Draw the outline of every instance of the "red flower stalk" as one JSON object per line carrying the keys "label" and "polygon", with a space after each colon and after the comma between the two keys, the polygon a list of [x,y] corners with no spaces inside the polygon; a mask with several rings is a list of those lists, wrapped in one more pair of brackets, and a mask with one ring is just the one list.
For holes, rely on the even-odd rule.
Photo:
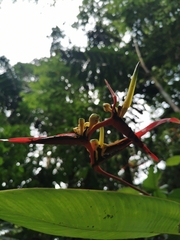
{"label": "red flower stalk", "polygon": [[112,126],[114,127],[120,132],[127,137],[136,145],[142,149],[148,154],[156,161],[158,162],[159,161],[158,157],[153,154],[148,148],[139,138],[132,130],[124,121],[122,118],[126,112],[132,101],[132,97],[134,93],[135,85],[136,84],[138,68],[139,64],[137,64],[133,74],[126,99],[123,105],[121,106],[116,107],[117,99],[117,97],[108,82],[105,79],[105,82],[111,94],[113,99],[113,104],[111,109],[110,104],[104,104],[104,110],[108,112],[111,112],[111,117],[106,120],[103,121],[94,125],[87,135],[89,139],[93,133],[93,132],[102,127],[108,126]]}

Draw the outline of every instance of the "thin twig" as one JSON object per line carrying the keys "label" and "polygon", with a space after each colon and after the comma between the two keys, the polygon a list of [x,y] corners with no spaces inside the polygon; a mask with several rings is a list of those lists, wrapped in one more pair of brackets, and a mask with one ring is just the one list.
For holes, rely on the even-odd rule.
{"label": "thin twig", "polygon": [[175,104],[172,100],[169,94],[164,90],[162,86],[158,81],[155,76],[153,76],[151,72],[147,67],[141,55],[141,53],[138,45],[136,40],[134,38],[134,44],[137,55],[143,69],[144,69],[145,73],[149,75],[154,82],[155,85],[159,91],[166,101],[170,106],[173,110],[175,112],[180,112],[180,110]]}

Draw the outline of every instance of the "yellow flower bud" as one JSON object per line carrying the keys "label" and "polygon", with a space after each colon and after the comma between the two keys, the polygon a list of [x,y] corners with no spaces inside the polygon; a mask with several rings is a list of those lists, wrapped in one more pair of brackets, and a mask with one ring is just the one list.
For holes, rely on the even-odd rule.
{"label": "yellow flower bud", "polygon": [[136,85],[138,72],[139,62],[138,63],[135,68],[134,72],[131,78],[131,80],[128,91],[126,98],[122,106],[122,108],[119,114],[119,117],[123,118],[121,117],[123,117],[127,110],[130,106],[132,102],[132,100],[134,93],[135,87]]}

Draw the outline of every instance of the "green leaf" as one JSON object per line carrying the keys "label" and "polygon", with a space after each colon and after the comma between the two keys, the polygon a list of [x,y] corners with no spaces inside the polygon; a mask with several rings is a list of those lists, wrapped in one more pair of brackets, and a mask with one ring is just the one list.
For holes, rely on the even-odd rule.
{"label": "green leaf", "polygon": [[178,188],[173,190],[169,193],[168,198],[169,199],[175,201],[180,202],[180,188]]}
{"label": "green leaf", "polygon": [[0,157],[0,167],[3,163],[4,162],[2,157]]}
{"label": "green leaf", "polygon": [[180,204],[172,201],[151,197],[120,193],[118,192],[66,189],[62,190],[50,189],[18,189],[14,190],[0,191],[0,218],[18,225],[41,232],[58,236],[64,236],[80,238],[103,239],[122,239],[148,237],[162,233],[180,235],[178,231],[178,226],[180,219]]}
{"label": "green leaf", "polygon": [[176,155],[176,156],[171,157],[166,160],[166,166],[176,166],[180,164],[180,155]]}
{"label": "green leaf", "polygon": [[144,187],[142,188],[150,192],[154,192],[159,189],[158,184],[159,179],[161,175],[161,172],[158,168],[156,172],[154,172],[154,167],[152,164],[149,168],[148,172],[148,176],[144,181],[142,185]]}
{"label": "green leaf", "polygon": [[163,190],[159,188],[160,189],[158,189],[153,192],[153,196],[156,197],[163,198],[167,198],[167,197]]}
{"label": "green leaf", "polygon": [[130,187],[122,187],[124,188],[120,188],[118,191],[118,192],[123,193],[131,194],[140,195],[140,193],[134,189],[133,189]]}

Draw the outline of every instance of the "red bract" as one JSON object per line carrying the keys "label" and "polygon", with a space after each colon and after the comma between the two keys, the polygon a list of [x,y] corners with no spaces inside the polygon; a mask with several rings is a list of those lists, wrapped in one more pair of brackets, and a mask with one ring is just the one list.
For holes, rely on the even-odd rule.
{"label": "red bract", "polygon": [[[102,157],[99,157],[97,163],[98,161],[98,164],[104,161],[103,158],[106,160],[117,154],[121,151],[127,147],[131,144],[133,143],[133,141],[127,137],[113,143],[107,144],[106,148]],[[135,133],[136,136],[140,138],[148,132],[162,124],[170,122],[173,123],[180,124],[180,120],[176,118],[165,118],[163,119],[157,120],[150,124],[146,127],[139,131]],[[96,165],[96,162],[93,164]]]}
{"label": "red bract", "polygon": [[[98,153],[98,159],[94,158],[93,158],[95,161],[92,165],[95,171],[106,176],[114,179],[136,190],[144,194],[145,195],[149,195],[149,194],[140,189],[135,187],[135,186],[128,183],[122,179],[107,172],[102,169],[99,165],[103,162],[120,152],[134,142],[130,139],[126,137],[126,138],[120,140],[113,143],[108,144],[105,146],[105,150],[103,151],[103,155],[101,154],[102,150],[101,149],[97,149]],[[146,127],[134,134],[138,137],[141,137],[151,130],[164,123],[170,122],[178,124],[180,124],[180,120],[176,118],[167,118],[159,120],[158,120],[150,124]]]}
{"label": "red bract", "polygon": [[115,128],[121,133],[130,139],[132,142],[133,143],[142,149],[151,156],[154,160],[158,162],[159,161],[158,157],[153,154],[147,147],[132,130],[123,120],[121,117],[119,117],[120,112],[117,111],[121,111],[121,107],[119,105],[116,109],[117,98],[114,92],[107,81],[106,80],[106,84],[110,91],[113,99],[113,103],[111,111],[111,117],[106,120],[102,121],[103,122],[98,123],[92,127],[92,128],[89,132],[88,136],[89,140],[90,138],[94,131],[95,131],[101,127],[109,126],[113,126]]}
{"label": "red bract", "polygon": [[81,145],[85,147],[89,152],[91,161],[94,162],[94,151],[90,142],[91,141],[88,141],[87,137],[83,136],[81,136],[73,132],[71,132],[69,133],[57,134],[57,135],[45,137],[21,137],[5,139],[0,139],[1,142],[6,142],[6,141],[14,143],[33,144],[41,144],[60,145]]}

